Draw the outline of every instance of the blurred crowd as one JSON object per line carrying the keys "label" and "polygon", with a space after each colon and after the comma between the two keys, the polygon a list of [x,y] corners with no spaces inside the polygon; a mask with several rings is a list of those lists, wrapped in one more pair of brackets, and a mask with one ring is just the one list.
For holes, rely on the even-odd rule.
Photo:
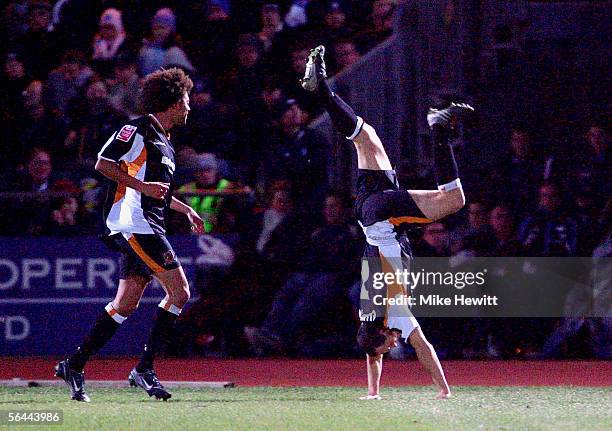
{"label": "blurred crowd", "polygon": [[[103,199],[103,179],[92,170],[100,147],[117,128],[140,114],[137,97],[142,77],[161,67],[180,67],[187,71],[194,82],[188,126],[171,131],[177,158],[178,195],[203,217],[209,238],[214,256],[199,266],[196,287],[199,298],[182,317],[183,338],[175,348],[177,354],[283,354],[320,357],[354,354],[355,312],[348,295],[358,278],[362,240],[351,212],[351,196],[347,190],[332,190],[327,183],[329,143],[307,124],[322,111],[315,98],[301,89],[299,82],[310,47],[325,43],[328,76],[337,74],[392,34],[395,0],[173,1],[141,1],[25,0],[8,2],[1,14],[2,94],[0,98],[2,144],[0,154],[0,236],[63,236],[96,235],[101,232],[100,204]],[[609,127],[605,121],[595,121],[562,131],[553,140],[543,141],[537,124],[516,124],[499,148],[496,163],[481,169],[459,168],[470,175],[466,208],[456,215],[411,232],[415,256],[609,256],[612,252]],[[499,352],[516,352],[517,339],[501,334],[494,349],[487,332],[479,353],[494,356]],[[170,219],[169,234],[190,233],[185,221],[178,217]],[[544,334],[569,323],[557,320],[538,330]],[[403,187],[419,188],[412,172],[398,172],[398,177],[414,179]],[[425,322],[438,327],[433,333],[444,333],[444,322]],[[220,239],[225,235],[239,238],[230,245]],[[464,355],[454,345],[449,354]]]}
{"label": "blurred crowd", "polygon": [[[197,187],[220,189],[231,187],[253,191],[256,204],[261,204],[277,181],[286,181],[304,205],[321,206],[326,190],[328,143],[305,125],[322,111],[314,98],[302,90],[299,82],[310,47],[323,43],[328,47],[327,62],[330,76],[358,61],[362,54],[391,35],[395,0],[345,1],[197,1],[62,1],[28,0],[7,2],[2,14],[1,49],[3,64],[2,80],[5,91],[0,98],[3,144],[0,153],[0,191],[3,195],[1,235],[94,234],[99,228],[99,218],[94,217],[99,201],[100,179],[92,169],[102,144],[120,125],[139,115],[138,93],[142,77],[161,67],[182,67],[194,80],[189,126],[173,131],[172,139],[182,170],[178,180],[186,193]],[[69,213],[76,203],[64,194],[78,195],[75,213],[59,222],[54,212]],[[10,196],[13,192],[36,192],[49,191],[49,199],[25,194]],[[232,219],[217,222],[220,231],[233,230]],[[214,168],[217,173],[206,178],[197,171]],[[210,161],[199,163],[193,156],[206,154]],[[209,209],[210,216],[217,216],[218,211]]]}

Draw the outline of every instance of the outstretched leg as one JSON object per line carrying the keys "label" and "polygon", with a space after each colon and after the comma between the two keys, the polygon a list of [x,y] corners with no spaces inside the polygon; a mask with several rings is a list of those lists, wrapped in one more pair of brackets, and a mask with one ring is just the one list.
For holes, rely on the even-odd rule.
{"label": "outstretched leg", "polygon": [[357,116],[353,109],[337,94],[330,88],[326,80],[326,75],[324,57],[325,50],[323,46],[319,46],[312,50],[309,56],[304,79],[302,79],[302,86],[308,91],[316,92],[327,111],[336,129],[348,139],[354,142],[357,153],[359,169],[380,170],[392,170],[391,164],[382,144],[373,127],[365,122],[361,117]]}
{"label": "outstretched leg", "polygon": [[431,376],[434,383],[439,389],[439,394],[435,397],[438,399],[445,399],[451,397],[451,392],[445,377],[441,364],[433,347],[425,337],[420,327],[418,327],[409,335],[409,340],[416,352],[419,361]]}

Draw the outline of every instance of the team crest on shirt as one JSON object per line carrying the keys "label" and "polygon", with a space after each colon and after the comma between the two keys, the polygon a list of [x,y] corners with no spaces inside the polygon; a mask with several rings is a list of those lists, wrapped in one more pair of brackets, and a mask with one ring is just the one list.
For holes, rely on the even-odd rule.
{"label": "team crest on shirt", "polygon": [[173,263],[175,259],[175,255],[173,251],[172,250],[168,250],[162,254],[162,257],[164,261],[164,264],[167,265]]}
{"label": "team crest on shirt", "polygon": [[117,139],[126,142],[128,142],[137,129],[137,127],[132,125],[124,125],[120,130],[117,135]]}

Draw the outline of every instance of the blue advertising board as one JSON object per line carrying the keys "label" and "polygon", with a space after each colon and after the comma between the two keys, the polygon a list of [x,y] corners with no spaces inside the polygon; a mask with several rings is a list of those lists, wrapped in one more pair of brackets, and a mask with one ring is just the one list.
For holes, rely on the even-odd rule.
{"label": "blue advertising board", "polygon": [[[119,271],[118,262],[119,254],[111,251],[96,237],[78,237],[74,238],[0,238],[0,356],[47,355],[65,355],[73,351],[94,322],[97,316],[114,297],[117,288]],[[157,305],[164,296],[164,291],[155,279],[146,289],[138,309],[127,319],[114,337],[99,354],[104,355],[131,355],[140,353],[147,337]],[[203,261],[227,256],[214,256],[221,239],[204,236],[183,235],[169,238],[186,274],[193,292],[196,263]]]}

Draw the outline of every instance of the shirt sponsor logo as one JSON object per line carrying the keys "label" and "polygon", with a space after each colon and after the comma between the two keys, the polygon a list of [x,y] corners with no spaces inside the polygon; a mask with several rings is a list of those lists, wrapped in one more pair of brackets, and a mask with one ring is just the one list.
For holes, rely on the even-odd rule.
{"label": "shirt sponsor logo", "polygon": [[117,139],[126,142],[128,142],[132,136],[135,132],[137,128],[136,126],[128,125],[124,125],[120,130],[117,135]]}

